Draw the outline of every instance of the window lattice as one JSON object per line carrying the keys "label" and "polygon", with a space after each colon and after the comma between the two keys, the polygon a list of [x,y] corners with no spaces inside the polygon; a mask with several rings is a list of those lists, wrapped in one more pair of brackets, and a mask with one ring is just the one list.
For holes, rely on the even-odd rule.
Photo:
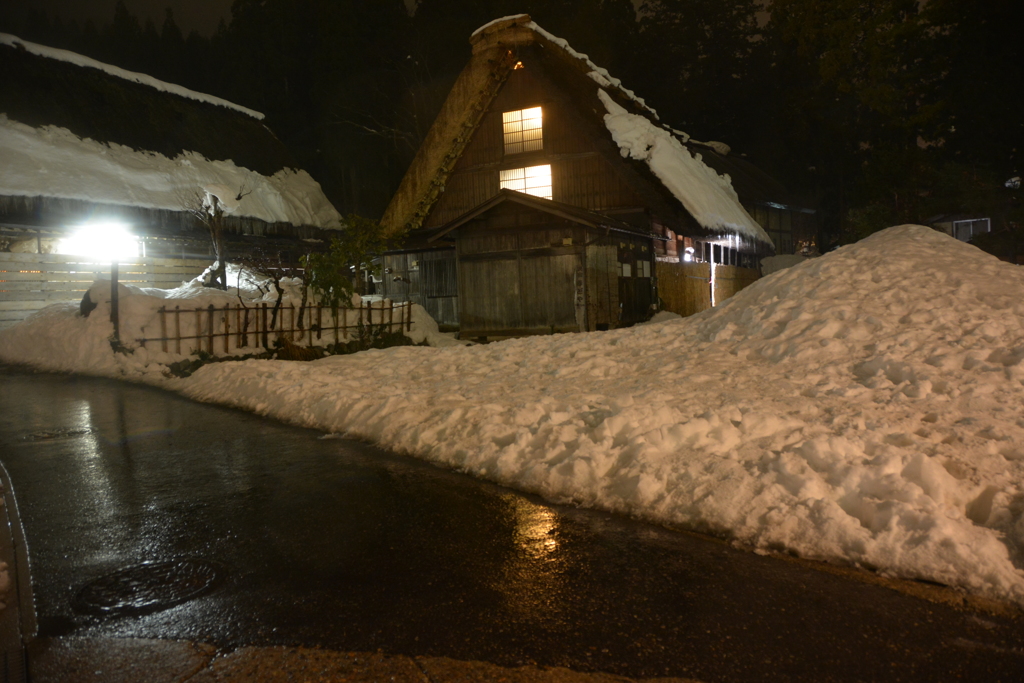
{"label": "window lattice", "polygon": [[505,170],[499,172],[500,188],[512,190],[548,199],[553,199],[551,169],[550,165],[540,165],[531,167]]}
{"label": "window lattice", "polygon": [[528,109],[520,110],[503,113],[504,149],[506,154],[515,154],[543,149],[542,107],[535,107]]}

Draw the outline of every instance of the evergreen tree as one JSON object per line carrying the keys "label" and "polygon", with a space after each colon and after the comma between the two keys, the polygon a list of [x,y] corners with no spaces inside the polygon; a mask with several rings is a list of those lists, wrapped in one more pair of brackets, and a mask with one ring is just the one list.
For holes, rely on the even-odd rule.
{"label": "evergreen tree", "polygon": [[757,26],[754,15],[759,6],[754,0],[645,0],[640,7],[643,61],[647,66],[633,87],[643,94],[667,121],[700,139],[719,139],[743,146],[747,143],[745,114],[756,104],[749,101],[749,92],[751,57],[756,47]]}

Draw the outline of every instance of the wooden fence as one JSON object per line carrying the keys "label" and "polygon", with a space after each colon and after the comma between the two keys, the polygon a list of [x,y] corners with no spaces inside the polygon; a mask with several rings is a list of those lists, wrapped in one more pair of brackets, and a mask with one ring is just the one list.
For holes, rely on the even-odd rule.
{"label": "wooden fence", "polygon": [[328,306],[311,304],[304,307],[282,306],[275,311],[273,305],[265,303],[250,306],[234,305],[201,308],[163,307],[158,310],[160,336],[135,340],[142,346],[159,342],[161,351],[190,354],[202,351],[215,355],[269,348],[281,336],[299,345],[316,346],[344,343],[367,333],[410,331],[412,323],[412,303],[366,302],[362,307],[350,309],[339,308],[336,313]]}
{"label": "wooden fence", "polygon": [[[19,253],[0,252],[0,328],[8,327],[28,317],[32,313],[56,302],[79,301],[96,279],[111,277],[111,262],[102,263],[86,257],[51,254]],[[144,287],[173,288],[200,275],[210,261],[158,258],[148,257],[119,263],[119,282]]]}
{"label": "wooden fence", "polygon": [[[696,263],[681,263],[658,261],[656,265],[656,273],[658,280],[658,294],[665,310],[688,316],[712,307],[712,288],[711,264],[706,262]],[[760,275],[758,270],[715,264],[714,281],[714,301],[718,305],[758,279]]]}

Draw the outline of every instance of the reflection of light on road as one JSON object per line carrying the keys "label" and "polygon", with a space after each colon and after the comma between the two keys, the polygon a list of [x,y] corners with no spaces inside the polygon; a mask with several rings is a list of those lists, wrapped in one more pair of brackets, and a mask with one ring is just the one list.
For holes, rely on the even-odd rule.
{"label": "reflection of light on road", "polygon": [[506,607],[520,619],[549,621],[559,619],[562,612],[565,592],[565,573],[567,561],[561,539],[558,515],[548,507],[535,504],[516,494],[505,494],[503,498],[511,527],[512,548],[507,556],[496,588],[504,594]]}
{"label": "reflection of light on road", "polygon": [[557,534],[557,518],[551,509],[533,504],[526,500],[518,497],[513,497],[512,506],[515,522],[514,538],[516,543],[529,555],[534,558],[541,559],[557,550],[559,546]]}

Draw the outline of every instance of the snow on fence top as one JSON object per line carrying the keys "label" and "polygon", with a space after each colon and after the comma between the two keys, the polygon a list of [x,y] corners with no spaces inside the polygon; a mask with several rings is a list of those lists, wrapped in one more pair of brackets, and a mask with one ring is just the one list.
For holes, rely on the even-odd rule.
{"label": "snow on fence top", "polygon": [[607,127],[623,156],[645,161],[651,170],[682,204],[701,226],[712,231],[730,230],[755,240],[772,245],[772,240],[742,206],[728,175],[722,176],[703,163],[700,155],[693,156],[671,133],[656,126],[645,117],[628,112],[600,88],[597,93],[608,112],[604,118]]}
{"label": "snow on fence top", "polygon": [[113,76],[186,98],[235,110],[258,120],[264,120],[264,114],[217,97],[193,91],[178,85],[164,82],[145,74],[130,71],[92,59],[76,53],[29,42],[9,34],[0,33],[0,45],[5,45],[19,49],[23,49],[32,54],[65,62],[84,67],[97,69]]}
{"label": "snow on fence top", "polygon": [[323,193],[318,183],[304,171],[285,168],[269,177],[235,164],[230,160],[212,161],[196,152],[187,152],[173,159],[154,152],[137,151],[126,146],[80,138],[66,129],[53,126],[35,128],[0,116],[0,196],[42,196],[183,212],[196,193],[205,193],[204,188],[231,188],[230,194],[247,193],[239,200],[226,202],[229,213],[256,218],[271,223],[279,222],[323,228],[340,228],[342,219]]}

